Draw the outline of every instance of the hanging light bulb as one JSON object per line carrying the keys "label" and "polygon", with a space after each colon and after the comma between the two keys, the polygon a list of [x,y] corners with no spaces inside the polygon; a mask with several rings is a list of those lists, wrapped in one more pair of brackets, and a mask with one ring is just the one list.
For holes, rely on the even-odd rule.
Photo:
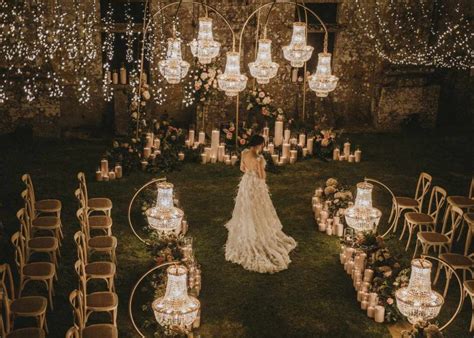
{"label": "hanging light bulb", "polygon": [[240,92],[244,90],[246,86],[248,78],[244,75],[240,73],[240,54],[237,52],[227,52],[227,57],[225,71],[224,73],[217,76],[219,89],[225,92],[226,95],[231,97],[236,95]]}
{"label": "hanging light bulb", "polygon": [[354,206],[348,208],[345,212],[345,219],[349,227],[353,228],[356,232],[363,232],[368,231],[373,232],[380,220],[381,215],[381,211],[373,207],[372,206],[372,195],[373,185],[367,182],[362,182],[357,184],[357,192]]}
{"label": "hanging light bulb", "polygon": [[196,319],[200,308],[200,301],[194,297],[188,295],[187,286],[187,267],[180,265],[170,266],[167,270],[167,281],[165,295],[153,301],[152,306],[157,322],[162,326],[173,331],[186,332]]}
{"label": "hanging light bulb", "polygon": [[197,57],[201,64],[209,64],[213,58],[218,56],[221,44],[213,39],[212,23],[212,19],[208,17],[200,17],[199,20],[199,25],[198,38],[193,40],[190,44],[191,51],[194,57]]}
{"label": "hanging light bulb", "polygon": [[314,49],[313,47],[306,44],[306,24],[301,22],[293,22],[293,31],[291,41],[289,45],[282,47],[284,56],[286,60],[290,61],[291,66],[298,68],[303,66],[305,62],[309,60],[311,56]]}
{"label": "hanging light bulb", "polygon": [[159,70],[168,83],[173,84],[178,84],[186,75],[189,69],[190,64],[182,59],[181,46],[181,40],[175,37],[168,39],[168,43],[166,59],[159,61]]}
{"label": "hanging light bulb", "polygon": [[429,320],[437,317],[444,302],[443,298],[438,292],[431,290],[431,275],[432,263],[423,258],[411,260],[411,273],[408,286],[398,289],[395,294],[398,308],[403,315],[407,317],[408,321],[413,324],[417,324],[426,325]]}
{"label": "hanging light bulb", "polygon": [[272,62],[271,49],[271,40],[267,39],[260,39],[258,42],[258,49],[257,56],[255,62],[250,62],[249,65],[250,72],[253,77],[257,79],[257,83],[262,84],[267,84],[271,78],[275,77],[277,73],[279,66],[276,62]]}
{"label": "hanging light bulb", "polygon": [[317,67],[316,72],[308,77],[308,83],[311,90],[315,91],[318,97],[327,97],[329,92],[333,91],[336,88],[339,78],[331,74],[331,53],[323,52],[318,54],[318,63]]}

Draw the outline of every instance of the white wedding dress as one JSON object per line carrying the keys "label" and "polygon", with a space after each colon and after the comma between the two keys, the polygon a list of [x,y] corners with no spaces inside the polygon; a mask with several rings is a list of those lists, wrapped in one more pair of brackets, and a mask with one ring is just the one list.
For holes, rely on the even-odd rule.
{"label": "white wedding dress", "polygon": [[244,173],[241,179],[231,220],[225,225],[228,230],[228,237],[225,247],[225,256],[226,260],[242,265],[245,269],[262,273],[274,273],[288,268],[290,261],[289,252],[295,248],[297,244],[293,238],[286,235],[282,230],[282,225],[271,200],[265,179],[260,178],[257,172],[259,165],[265,166],[264,158],[259,158],[260,164],[251,166],[244,163],[244,153],[242,153],[241,169]]}

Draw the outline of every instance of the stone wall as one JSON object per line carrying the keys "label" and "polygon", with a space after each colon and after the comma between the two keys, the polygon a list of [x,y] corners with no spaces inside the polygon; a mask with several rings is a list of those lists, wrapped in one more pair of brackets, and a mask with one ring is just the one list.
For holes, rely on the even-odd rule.
{"label": "stone wall", "polygon": [[[398,129],[404,119],[417,115],[422,125],[432,127],[436,124],[439,102],[444,110],[452,109],[463,116],[470,115],[465,111],[469,105],[469,89],[460,92],[443,88],[444,79],[449,78],[450,89],[457,82],[461,88],[470,88],[472,81],[467,72],[436,71],[423,69],[416,70],[390,66],[375,55],[374,49],[354,22],[354,0],[335,0],[338,4],[338,9],[333,56],[333,71],[340,79],[337,89],[326,98],[318,98],[307,88],[306,103],[306,116],[325,114],[338,127],[359,126],[384,130]],[[67,131],[79,128],[112,128],[114,113],[117,124],[115,129],[123,133],[126,123],[125,88],[115,87],[118,94],[114,104],[105,104],[102,98],[101,87],[102,70],[99,57],[87,72],[92,80],[90,103],[81,106],[77,101],[72,74],[64,74],[67,81],[64,97],[60,100],[44,98],[28,103],[22,95],[20,86],[14,87],[7,102],[0,105],[0,133],[10,132],[23,125],[30,125],[36,135],[59,136]],[[291,67],[283,57],[281,47],[291,39],[291,24],[296,19],[293,5],[278,4],[273,9],[267,33],[272,40],[273,59],[280,64],[279,74],[264,89],[271,93],[277,106],[282,107],[289,116],[301,116],[303,103],[303,89],[301,84],[291,82]],[[163,105],[150,104],[148,110],[152,116],[158,117],[166,113],[184,124],[195,123],[195,107],[187,108],[182,104],[183,85],[173,85],[167,89],[168,101]],[[209,0],[209,4],[218,8],[231,23],[237,35],[248,15],[260,4],[271,0],[251,0]],[[235,118],[235,100],[220,93],[213,102],[206,123],[209,127]],[[183,38],[187,41],[191,41],[196,32],[197,18],[203,14],[202,10],[184,2],[180,11]],[[247,63],[255,57],[255,35],[257,28],[257,18],[250,21],[244,34],[243,45],[242,71],[249,75]],[[225,62],[224,54],[231,47],[231,35],[227,27],[217,17],[214,22],[216,39],[222,43],[220,61],[222,70]],[[187,61],[192,59],[188,46],[183,46],[183,56]],[[244,93],[240,98],[240,115],[245,117]],[[152,6],[156,11],[158,0],[152,0]],[[254,81],[249,79],[248,88],[254,88]],[[463,100],[454,100],[452,95],[458,95]],[[307,2],[330,2],[326,0],[306,1]],[[444,104],[445,96],[450,104]],[[453,104],[459,104],[458,108],[453,108]],[[167,14],[172,15],[172,9]]]}

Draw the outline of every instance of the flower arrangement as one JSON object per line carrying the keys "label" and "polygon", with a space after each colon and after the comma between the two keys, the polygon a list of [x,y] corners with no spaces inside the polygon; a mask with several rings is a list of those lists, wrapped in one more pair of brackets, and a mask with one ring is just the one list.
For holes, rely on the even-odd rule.
{"label": "flower arrangement", "polygon": [[335,147],[338,134],[334,130],[330,129],[326,129],[324,130],[316,131],[316,134],[314,146],[314,150],[318,158],[326,159],[332,158],[333,151]]}
{"label": "flower arrangement", "polygon": [[232,149],[235,148],[236,142],[236,138],[240,149],[233,149],[238,152],[241,149],[246,148],[251,136],[255,133],[255,126],[247,128],[244,124],[240,125],[238,129],[235,127],[235,123],[231,122],[222,126],[221,130],[224,136],[224,140],[227,147]]}
{"label": "flower arrangement", "polygon": [[217,95],[218,91],[217,77],[221,72],[217,65],[213,63],[204,65],[198,63],[198,67],[195,72],[193,79],[194,99],[195,102],[204,104],[209,103],[211,99]]}
{"label": "flower arrangement", "polygon": [[327,179],[323,193],[324,200],[328,208],[329,213],[331,217],[335,216],[339,211],[341,209],[346,209],[353,201],[353,197],[352,193],[349,188],[339,183],[337,179],[333,178]]}
{"label": "flower arrangement", "polygon": [[249,115],[249,120],[253,123],[257,123],[262,126],[265,123],[273,122],[277,119],[282,120],[284,119],[284,113],[281,108],[277,108],[272,104],[273,100],[271,96],[266,92],[262,89],[258,88],[249,92],[246,98],[246,102],[247,104],[246,109]]}

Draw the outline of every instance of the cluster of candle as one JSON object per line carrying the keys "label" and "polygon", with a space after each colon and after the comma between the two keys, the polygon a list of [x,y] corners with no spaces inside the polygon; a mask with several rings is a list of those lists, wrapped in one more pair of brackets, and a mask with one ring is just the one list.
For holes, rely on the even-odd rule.
{"label": "cluster of candle", "polygon": [[333,217],[330,217],[328,201],[322,202],[323,188],[317,188],[313,197],[312,198],[312,207],[314,214],[315,219],[318,225],[318,230],[321,232],[326,232],[327,235],[335,235],[333,236],[343,237],[344,233],[343,215],[345,210],[341,208],[337,212]]}
{"label": "cluster of candle", "polygon": [[361,161],[361,157],[362,153],[360,149],[357,149],[353,152],[351,152],[351,145],[349,142],[345,142],[343,146],[342,154],[341,151],[337,146],[333,151],[333,160],[338,161],[347,161],[351,163],[358,163]]}
{"label": "cluster of candle", "polygon": [[[198,297],[201,289],[201,270],[199,265],[196,261],[194,256],[193,247],[193,237],[186,236],[182,238],[181,249],[183,255],[183,259],[188,269],[188,287],[194,291],[196,297]],[[184,219],[182,223],[186,222]]]}
{"label": "cluster of candle", "polygon": [[361,310],[366,311],[368,317],[373,319],[378,323],[384,323],[385,310],[384,306],[379,305],[378,296],[376,292],[369,292],[374,274],[374,270],[366,268],[367,254],[361,251],[351,247],[344,246],[341,246],[340,261],[344,266],[345,272],[353,278],[353,285],[357,293],[357,300],[360,302]]}
{"label": "cluster of candle", "polygon": [[[265,144],[264,151],[269,152],[275,165],[294,164],[298,158],[298,148],[301,148],[303,158],[313,154],[314,138],[308,137],[304,133],[300,133],[297,138],[291,138],[291,131],[288,129],[283,130],[283,121],[275,121],[275,134],[273,138],[273,142],[270,142],[270,131],[268,127],[263,128],[263,136],[265,140]],[[276,149],[281,146],[281,152],[277,152]]]}
{"label": "cluster of candle", "polygon": [[122,170],[122,166],[120,164],[116,164],[113,169],[114,170],[109,170],[109,163],[107,159],[102,159],[100,163],[100,167],[96,172],[96,180],[99,181],[108,181],[122,178],[123,174]]}
{"label": "cluster of candle", "polygon": [[154,132],[150,132],[146,134],[145,138],[145,142],[143,150],[141,165],[143,170],[148,166],[149,160],[153,160],[161,154],[160,148],[161,146],[161,141],[159,137],[155,137]]}
{"label": "cluster of candle", "polygon": [[[201,156],[201,164],[212,163],[224,163],[227,165],[235,165],[238,160],[237,154],[232,155],[226,152],[226,147],[224,143],[220,143],[220,131],[214,128],[211,135],[211,145],[208,147],[204,147]],[[205,134],[203,131],[199,132],[198,140],[195,142],[195,137],[194,130],[190,130],[189,133],[188,138],[185,142],[185,146],[191,148],[191,147],[195,149],[201,145],[205,145]]]}

